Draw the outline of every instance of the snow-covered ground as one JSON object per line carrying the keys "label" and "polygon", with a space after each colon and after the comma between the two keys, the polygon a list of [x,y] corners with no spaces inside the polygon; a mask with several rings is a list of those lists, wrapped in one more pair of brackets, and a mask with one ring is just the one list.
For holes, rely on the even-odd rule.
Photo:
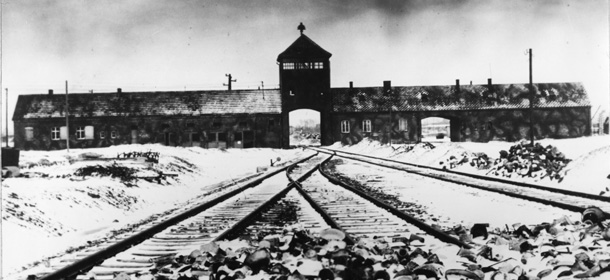
{"label": "snow-covered ground", "polygon": [[[21,173],[29,177],[6,178],[2,183],[2,243],[1,270],[4,277],[36,261],[64,252],[68,248],[86,245],[88,241],[98,239],[113,231],[135,223],[152,215],[178,208],[197,196],[210,191],[226,182],[255,174],[258,167],[269,167],[272,160],[282,159],[279,164],[313,152],[300,149],[290,150],[262,149],[229,149],[225,150],[211,149],[171,147],[156,145],[124,145],[95,149],[71,149],[69,154],[65,151],[22,151],[20,155]],[[143,164],[130,161],[117,161],[120,166],[127,166],[139,170],[136,176],[158,175],[159,172],[179,175],[175,177],[168,176],[158,182],[140,179],[136,181],[124,182],[117,178],[94,176],[81,177],[73,175],[80,167],[100,165],[110,166],[112,162],[82,160],[80,154],[97,154],[109,159],[123,153],[155,151],[160,154],[159,163],[150,168]]]}
{"label": "snow-covered ground", "polygon": [[[538,142],[543,146],[551,145],[555,147],[571,160],[564,169],[566,173],[565,179],[561,182],[554,180],[514,176],[506,179],[537,184],[555,188],[565,189],[598,195],[604,191],[609,196],[608,188],[610,188],[610,160],[610,135],[568,139],[544,139]],[[507,150],[519,142],[501,142],[495,141],[487,143],[461,142],[433,142],[433,149],[426,145],[418,144],[408,151],[404,148],[413,145],[385,145],[365,139],[359,143],[351,146],[343,146],[336,142],[331,148],[340,149],[345,151],[354,152],[406,162],[442,168],[441,162],[446,163],[451,156],[459,158],[465,153],[485,153],[491,158],[499,158],[500,150]],[[488,170],[481,170],[468,164],[459,165],[454,170],[485,175]]]}
{"label": "snow-covered ground", "polygon": [[[4,277],[31,263],[62,252],[69,248],[83,245],[89,240],[99,239],[112,231],[137,222],[152,215],[180,207],[195,197],[210,191],[222,183],[256,173],[258,167],[268,167],[271,161],[280,157],[282,162],[312,153],[301,149],[287,150],[263,149],[231,149],[223,150],[192,148],[168,147],[157,145],[125,145],[106,148],[63,151],[22,151],[20,164],[28,177],[4,179],[2,183],[2,254],[0,267]],[[574,139],[554,140],[541,140],[542,145],[554,145],[572,161],[566,166],[567,174],[563,182],[541,180],[534,183],[597,194],[610,186],[610,159],[610,135]],[[499,150],[506,150],[515,143],[498,142],[484,143],[433,143],[434,149],[422,144],[417,145],[407,152],[405,145],[382,145],[376,142],[365,140],[353,146],[343,146],[337,143],[331,147],[409,162],[439,167],[439,161],[447,160],[451,155],[460,155],[465,152],[472,153],[483,152],[492,157],[499,157]],[[141,152],[153,151],[160,153],[160,162],[150,170],[137,162],[130,165],[140,170],[139,176],[156,175],[160,172],[177,174],[177,177],[166,177],[159,181],[148,181],[140,179],[135,182],[123,182],[116,178],[92,176],[74,176],[75,171],[80,167],[109,163],[79,160],[79,154],[94,153],[106,157],[115,157],[122,152]],[[460,171],[486,173],[468,165],[462,165],[456,168]],[[532,178],[520,179],[534,182]]]}

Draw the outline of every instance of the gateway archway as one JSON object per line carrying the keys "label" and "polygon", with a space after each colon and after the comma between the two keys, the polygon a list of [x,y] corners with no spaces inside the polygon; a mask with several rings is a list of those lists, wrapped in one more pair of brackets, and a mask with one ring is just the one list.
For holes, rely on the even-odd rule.
{"label": "gateway archway", "polygon": [[300,110],[295,110],[289,113],[289,143],[290,147],[309,146],[319,146],[321,143],[321,125],[320,112],[309,109],[298,109]]}
{"label": "gateway archway", "polygon": [[421,128],[421,141],[426,142],[451,142],[453,138],[452,137],[451,120],[446,118],[438,117],[428,117],[421,120],[420,124]]}

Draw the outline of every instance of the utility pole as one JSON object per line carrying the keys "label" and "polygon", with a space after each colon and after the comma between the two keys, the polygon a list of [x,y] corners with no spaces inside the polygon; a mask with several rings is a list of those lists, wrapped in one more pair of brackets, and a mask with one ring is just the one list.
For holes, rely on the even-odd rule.
{"label": "utility pole", "polygon": [[264,100],[265,98],[264,85],[263,81],[261,81],[261,85],[263,97]]}
{"label": "utility pole", "polygon": [[70,131],[69,126],[69,117],[68,94],[68,82],[66,79],[65,84],[66,97],[65,100],[65,107],[66,125],[66,143],[67,151],[69,154],[69,137],[70,133],[68,132]]}
{"label": "utility pole", "polygon": [[228,90],[231,91],[232,89],[232,82],[236,82],[237,81],[232,79],[232,75],[230,74],[229,74],[224,75],[228,77],[228,84],[223,84],[224,86],[228,86]]}
{"label": "utility pole", "polygon": [[5,130],[6,128],[6,145],[7,149],[9,147],[9,143],[8,138],[9,138],[8,129],[8,88],[5,89],[6,93],[6,99],[5,97],[6,109],[5,111],[6,113],[5,119],[6,125]]}
{"label": "utility pole", "polygon": [[534,85],[532,82],[532,49],[529,49],[530,63],[530,138],[532,146],[533,148],[534,146]]}

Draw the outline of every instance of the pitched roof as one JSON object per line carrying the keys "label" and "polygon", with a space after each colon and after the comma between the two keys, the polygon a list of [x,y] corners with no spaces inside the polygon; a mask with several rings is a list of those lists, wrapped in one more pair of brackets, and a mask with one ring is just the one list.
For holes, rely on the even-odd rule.
{"label": "pitched roof", "polygon": [[[278,89],[264,90],[265,99],[263,99],[263,91],[259,90],[211,91],[159,92],[84,93],[68,94],[70,116],[83,117],[124,116],[156,116],[185,115],[192,116],[210,114],[268,113],[277,114],[281,113],[281,97]],[[64,117],[65,101],[65,94],[41,94],[37,95],[20,95],[17,102],[13,120],[40,118]]]}
{"label": "pitched roof", "polygon": [[277,61],[279,62],[285,59],[298,59],[302,58],[321,59],[328,59],[333,55],[322,48],[307,36],[302,33],[299,38],[292,43],[286,50],[278,55]]}
{"label": "pitched roof", "polygon": [[[490,89],[488,85],[462,85],[458,94],[455,86],[424,86],[392,87],[392,92],[384,94],[383,87],[353,88],[332,88],[333,112],[380,112],[395,111],[435,111],[458,110],[507,109],[529,109],[529,95],[528,84],[493,84]],[[534,103],[537,108],[580,107],[591,105],[586,92],[581,83],[540,83],[534,85],[536,96]]]}

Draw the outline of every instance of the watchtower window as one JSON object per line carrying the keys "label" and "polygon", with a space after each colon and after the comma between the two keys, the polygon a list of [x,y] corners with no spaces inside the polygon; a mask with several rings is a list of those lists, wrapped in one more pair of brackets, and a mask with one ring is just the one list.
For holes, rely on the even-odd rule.
{"label": "watchtower window", "polygon": [[296,68],[299,69],[311,69],[311,63],[307,62],[303,63],[296,63]]}
{"label": "watchtower window", "polygon": [[283,69],[286,70],[294,70],[295,68],[295,64],[291,62],[289,63],[283,63]]}

